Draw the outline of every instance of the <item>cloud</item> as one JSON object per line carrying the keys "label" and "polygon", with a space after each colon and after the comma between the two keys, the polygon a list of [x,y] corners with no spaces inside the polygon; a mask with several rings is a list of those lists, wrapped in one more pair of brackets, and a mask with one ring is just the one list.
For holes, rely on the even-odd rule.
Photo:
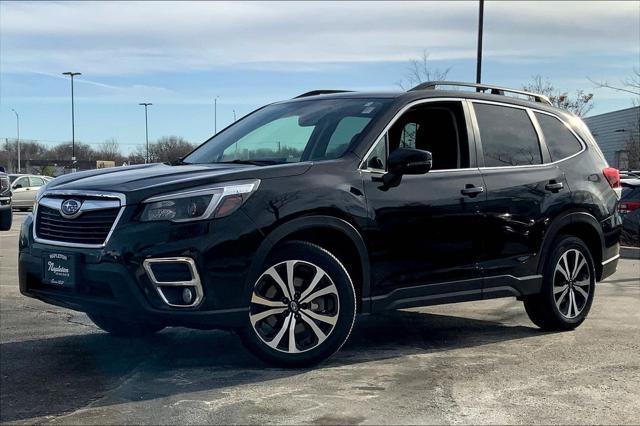
{"label": "cloud", "polygon": [[[116,75],[155,72],[189,72],[231,67],[251,69],[302,71],[320,71],[326,66],[339,67],[341,63],[404,61],[427,49],[435,61],[475,58],[477,2],[134,2],[1,2],[0,7],[0,64],[3,72],[56,72],[69,69],[78,69],[93,75]],[[485,57],[507,62],[521,63],[555,55],[588,54],[597,50],[637,58],[640,33],[637,17],[640,12],[640,2],[487,2],[485,6]]]}

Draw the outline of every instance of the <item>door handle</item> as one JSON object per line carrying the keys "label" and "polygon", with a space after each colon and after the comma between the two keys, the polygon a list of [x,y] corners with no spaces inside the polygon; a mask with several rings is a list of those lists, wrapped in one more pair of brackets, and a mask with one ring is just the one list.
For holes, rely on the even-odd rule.
{"label": "door handle", "polygon": [[550,181],[549,183],[545,185],[545,189],[547,190],[555,193],[558,192],[563,189],[563,183],[561,182]]}
{"label": "door handle", "polygon": [[481,186],[477,187],[471,184],[467,184],[465,188],[461,190],[461,193],[466,196],[472,197],[472,198],[483,192],[484,192],[484,188]]}

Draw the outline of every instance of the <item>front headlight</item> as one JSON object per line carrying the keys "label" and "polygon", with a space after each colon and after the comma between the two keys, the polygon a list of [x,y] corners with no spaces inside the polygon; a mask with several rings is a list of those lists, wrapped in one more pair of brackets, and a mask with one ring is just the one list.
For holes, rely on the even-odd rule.
{"label": "front headlight", "polygon": [[230,214],[242,205],[258,187],[260,181],[255,180],[225,183],[152,197],[144,201],[145,206],[140,217],[140,221],[161,221],[165,220],[177,222],[182,222],[224,217]]}

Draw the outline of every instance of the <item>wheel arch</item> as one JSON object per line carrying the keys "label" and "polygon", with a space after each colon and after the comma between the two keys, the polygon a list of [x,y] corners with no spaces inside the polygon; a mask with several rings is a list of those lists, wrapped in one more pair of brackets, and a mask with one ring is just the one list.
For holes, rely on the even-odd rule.
{"label": "wheel arch", "polygon": [[[370,291],[370,272],[368,251],[360,232],[348,221],[336,217],[323,215],[315,215],[296,218],[280,225],[269,233],[258,248],[251,263],[246,288],[248,292],[252,291],[254,280],[261,274],[261,269],[270,253],[280,245],[288,241],[299,240],[311,242],[329,251],[341,261],[350,274],[356,291],[358,312],[369,313],[370,309],[368,298]],[[245,296],[248,300],[249,293]]]}
{"label": "wheel arch", "polygon": [[[595,265],[597,282],[601,279],[602,273],[602,260],[605,244],[604,235],[599,222],[594,216],[587,212],[583,211],[573,211],[564,214],[554,220],[547,230],[540,253],[540,259],[546,259],[548,255],[553,249],[553,243],[559,235],[572,235],[577,237],[584,241],[591,253]],[[542,274],[544,265],[544,261],[540,261],[538,267],[538,273]]]}

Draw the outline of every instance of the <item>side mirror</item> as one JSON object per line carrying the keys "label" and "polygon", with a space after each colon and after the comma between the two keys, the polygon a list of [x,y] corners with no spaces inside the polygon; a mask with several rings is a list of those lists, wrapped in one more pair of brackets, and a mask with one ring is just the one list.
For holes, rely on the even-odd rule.
{"label": "side mirror", "polygon": [[432,164],[432,156],[431,152],[422,150],[406,148],[398,148],[389,155],[387,164],[389,173],[391,174],[400,176],[406,174],[413,175],[424,174],[430,171]]}
{"label": "side mirror", "polygon": [[14,189],[18,189],[23,187],[22,184],[17,184],[12,188]]}

